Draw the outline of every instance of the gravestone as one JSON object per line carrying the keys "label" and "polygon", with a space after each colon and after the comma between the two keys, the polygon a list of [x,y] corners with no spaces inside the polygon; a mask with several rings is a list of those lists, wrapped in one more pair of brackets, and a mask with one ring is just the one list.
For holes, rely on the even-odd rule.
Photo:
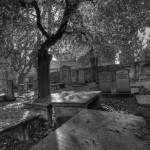
{"label": "gravestone", "polygon": [[92,78],[91,71],[91,69],[85,69],[85,82],[90,82]]}
{"label": "gravestone", "polygon": [[69,66],[62,66],[60,69],[60,82],[67,84],[70,84],[71,82],[71,67]]}
{"label": "gravestone", "polygon": [[111,93],[112,80],[111,73],[109,72],[100,72],[99,75],[99,90],[103,92],[101,93]]}
{"label": "gravestone", "polygon": [[118,70],[116,73],[116,92],[119,93],[131,93],[130,85],[129,70],[124,70],[126,69],[122,70]]}
{"label": "gravestone", "polygon": [[81,84],[85,84],[85,78],[84,69],[79,69],[78,72],[78,83]]}
{"label": "gravestone", "polygon": [[27,91],[28,89],[28,83],[24,83],[24,90]]}
{"label": "gravestone", "polygon": [[13,81],[12,80],[8,80],[7,83],[7,95],[6,99],[9,100],[15,100],[14,94],[14,90]]}
{"label": "gravestone", "polygon": [[28,83],[26,82],[29,82],[29,78],[25,78],[24,81],[24,82]]}
{"label": "gravestone", "polygon": [[77,82],[77,74],[76,70],[71,70],[71,80],[73,83]]}
{"label": "gravestone", "polygon": [[24,90],[27,91],[28,89],[29,78],[25,78],[24,81]]}

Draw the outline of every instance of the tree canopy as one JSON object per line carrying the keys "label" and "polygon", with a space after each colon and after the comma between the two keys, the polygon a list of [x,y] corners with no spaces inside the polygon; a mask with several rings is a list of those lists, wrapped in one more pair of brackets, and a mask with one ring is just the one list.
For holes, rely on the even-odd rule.
{"label": "tree canopy", "polygon": [[[100,0],[83,0],[79,1],[73,0],[55,0],[51,1],[47,0],[0,0],[0,21],[0,43],[1,55],[6,57],[11,56],[12,60],[16,60],[17,63],[13,66],[16,71],[18,66],[19,67],[21,63],[27,62],[27,68],[30,68],[28,64],[35,61],[37,54],[42,54],[44,49],[55,55],[58,53],[69,51],[80,61],[87,61],[92,60],[91,57],[98,57],[99,64],[114,62],[117,53],[121,53],[122,57],[120,61],[127,63],[134,62],[135,57],[139,59],[141,57],[143,46],[142,41],[139,36],[140,32],[144,33],[146,28],[150,26],[150,4],[149,0],[106,0],[108,1]],[[20,55],[21,57],[21,61],[19,61]]]}

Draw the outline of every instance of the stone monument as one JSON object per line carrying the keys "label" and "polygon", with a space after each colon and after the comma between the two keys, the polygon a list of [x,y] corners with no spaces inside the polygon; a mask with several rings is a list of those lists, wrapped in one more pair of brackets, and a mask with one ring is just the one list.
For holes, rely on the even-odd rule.
{"label": "stone monument", "polygon": [[124,70],[126,69],[122,70],[118,70],[116,73],[116,92],[119,93],[131,93],[130,85],[129,70]]}
{"label": "stone monument", "polygon": [[71,69],[71,79],[72,83],[78,82],[77,81],[77,72],[74,68],[72,71]]}
{"label": "stone monument", "polygon": [[79,69],[78,72],[78,83],[81,84],[85,84],[85,76],[84,69]]}
{"label": "stone monument", "polygon": [[71,82],[71,68],[72,67],[68,66],[65,65],[61,67],[60,70],[60,81],[61,83],[70,84]]}
{"label": "stone monument", "polygon": [[109,72],[100,72],[99,75],[99,90],[103,92],[101,93],[111,93],[112,80],[111,73]]}

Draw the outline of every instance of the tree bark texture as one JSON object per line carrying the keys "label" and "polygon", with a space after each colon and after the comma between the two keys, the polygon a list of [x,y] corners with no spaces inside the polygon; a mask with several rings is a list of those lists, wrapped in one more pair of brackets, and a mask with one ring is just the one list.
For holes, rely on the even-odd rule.
{"label": "tree bark texture", "polygon": [[92,69],[92,81],[95,82],[97,81],[98,74],[97,70],[98,64],[98,57],[94,55],[94,51],[92,48],[90,51],[90,58],[91,56],[90,60]]}
{"label": "tree bark texture", "polygon": [[45,49],[43,55],[38,55],[38,98],[43,98],[50,95],[50,82],[49,71],[51,56]]}

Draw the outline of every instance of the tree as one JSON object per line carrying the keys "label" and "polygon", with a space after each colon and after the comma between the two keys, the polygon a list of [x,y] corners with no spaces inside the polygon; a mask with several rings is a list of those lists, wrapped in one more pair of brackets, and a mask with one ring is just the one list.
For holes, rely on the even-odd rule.
{"label": "tree", "polygon": [[125,0],[121,0],[117,1],[112,1],[105,6],[101,6],[100,9],[100,13],[104,15],[101,15],[107,19],[103,19],[104,21],[104,30],[109,32],[108,38],[115,46],[116,44],[119,53],[123,53],[122,54],[123,63],[125,59],[126,60],[125,64],[126,63],[130,64],[134,62],[134,60],[137,55],[137,51],[139,51],[139,47],[141,50],[141,43],[139,35],[139,32],[144,32],[145,28],[149,26],[149,19],[150,11],[149,13],[150,8],[149,1],[145,0],[136,0],[138,1],[132,0],[123,1]]}
{"label": "tree", "polygon": [[[49,52],[52,48],[56,44],[66,35],[73,35],[78,38],[76,38],[75,43],[77,43],[78,47],[87,44],[91,53],[94,51],[93,57],[98,55],[98,54],[106,56],[105,51],[107,51],[114,56],[115,53],[120,51],[124,52],[129,49],[129,51],[135,50],[135,47],[131,42],[136,39],[139,31],[144,31],[145,27],[149,26],[149,21],[150,5],[148,0],[126,0],[128,1],[121,0],[117,1],[113,0],[102,1],[98,0],[83,0],[79,1],[73,0],[56,0],[52,2],[49,2],[45,0],[38,1],[34,0],[13,0],[12,3],[19,3],[21,7],[19,7],[19,13],[24,19],[31,18],[32,22],[36,23],[38,29],[42,35],[40,47],[38,49],[38,77],[39,97],[44,97],[49,95],[49,63],[52,56]],[[26,10],[30,11],[30,15],[23,15],[23,12]],[[95,61],[91,58],[91,62],[98,62],[96,58]],[[30,25],[31,21],[27,21]]]}
{"label": "tree", "polygon": [[[67,26],[67,24],[72,13],[77,9],[79,2],[77,1],[73,1],[65,0],[65,4],[64,2],[60,2],[64,5],[65,5],[62,10],[63,14],[61,23],[59,27],[55,33],[50,35],[44,28],[41,22],[41,18],[39,4],[37,1],[33,0],[34,1],[30,1],[29,3],[34,9],[36,13],[36,20],[37,26],[38,28],[45,37],[45,38],[38,51],[38,97],[41,98],[49,95],[50,94],[49,69],[49,64],[52,57],[52,55],[48,53],[48,49],[52,46],[60,39],[61,39],[66,30]],[[21,1],[23,5],[24,4],[26,5],[28,4],[23,2],[25,1]]]}
{"label": "tree", "polygon": [[[4,18],[5,21],[1,24],[2,33],[1,40],[2,41],[1,46],[0,56],[3,61],[4,65],[6,62],[8,65],[4,67],[6,71],[7,69],[8,74],[15,74],[18,78],[18,82],[22,84],[24,77],[30,70],[33,65],[33,63],[35,59],[33,54],[34,54],[35,49],[37,49],[39,43],[38,36],[38,32],[36,29],[34,24],[29,16],[29,12],[32,12],[30,11],[23,11],[19,12],[19,10],[16,12],[20,13],[13,16],[14,19],[7,18],[7,11],[2,12],[1,14],[1,18]],[[12,10],[8,9],[8,12],[14,14],[14,9],[12,6]]]}

